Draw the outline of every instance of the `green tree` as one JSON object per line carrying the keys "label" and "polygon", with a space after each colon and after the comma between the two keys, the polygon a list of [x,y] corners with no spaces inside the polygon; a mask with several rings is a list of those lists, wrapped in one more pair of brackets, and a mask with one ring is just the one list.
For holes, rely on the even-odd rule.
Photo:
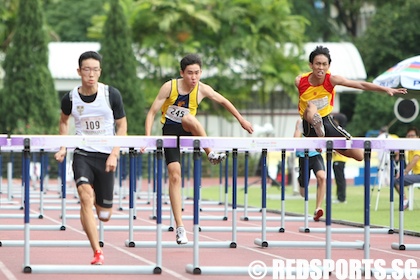
{"label": "green tree", "polygon": [[104,26],[103,37],[101,40],[101,49],[100,51],[103,56],[101,80],[105,83],[112,85],[120,90],[124,101],[128,124],[128,130],[130,134],[144,134],[145,108],[144,98],[140,86],[140,81],[137,75],[137,61],[134,55],[130,32],[125,15],[119,0],[111,0],[108,16]]}
{"label": "green tree", "polygon": [[[195,52],[203,56],[204,79],[236,104],[255,103],[255,96],[251,93],[256,85],[259,86],[259,101],[268,101],[273,88],[272,84],[275,78],[282,88],[292,88],[293,79],[287,79],[299,73],[300,66],[296,61],[300,53],[292,52],[288,56],[283,43],[290,42],[298,46],[302,44],[305,21],[302,17],[291,15],[288,0],[267,0],[263,1],[245,0],[205,0],[201,1],[179,0],[170,1],[156,0],[124,0],[125,10],[129,16],[133,34],[133,41],[139,45],[137,57],[141,57],[140,72],[145,73],[142,83],[148,103],[152,102],[161,83],[179,74],[179,59],[187,53]],[[269,86],[260,87],[260,82],[270,80]],[[284,90],[285,94],[295,95],[295,91]],[[212,105],[205,102],[201,105],[205,109]],[[288,65],[278,66],[279,61]],[[101,26],[101,21],[97,20],[95,24]]]}
{"label": "green tree", "polygon": [[21,133],[42,134],[56,132],[59,108],[58,96],[55,90],[53,80],[48,68],[48,56],[47,35],[44,23],[44,17],[39,0],[34,0],[30,1],[20,1],[17,18],[16,32],[7,51],[4,66],[5,71],[4,86],[0,93],[2,117],[0,121],[2,132],[7,133]]}
{"label": "green tree", "polygon": [[359,29],[363,26],[359,22],[369,20],[370,14],[369,8],[366,12],[364,9],[370,5],[380,6],[386,1],[380,0],[302,0],[298,1],[291,1],[292,5],[292,13],[295,14],[304,16],[310,23],[304,32],[308,41],[331,41],[333,42],[346,40],[347,41],[352,41],[359,36],[363,30]]}
{"label": "green tree", "polygon": [[0,50],[4,52],[7,48],[11,41],[16,24],[16,17],[18,6],[18,0],[0,0]]}
{"label": "green tree", "polygon": [[387,2],[379,7],[364,35],[354,42],[360,51],[364,61],[366,69],[368,70],[368,76],[375,77],[400,61],[406,58],[420,54],[418,43],[420,40],[420,33],[417,31],[420,24],[420,18],[412,15],[420,14],[420,2],[415,0],[396,0],[391,3]]}
{"label": "green tree", "polygon": [[325,1],[307,0],[302,0],[300,1],[291,1],[292,8],[292,14],[300,15],[306,18],[310,23],[305,29],[305,35],[307,41],[334,41],[338,40],[340,36],[336,35],[340,33],[336,32],[334,23],[332,24],[333,21],[330,16],[331,10],[331,6],[325,4]]}
{"label": "green tree", "polygon": [[[384,3],[378,7],[377,11],[364,35],[355,41],[355,43],[363,58],[368,74],[370,81],[383,72],[403,59],[413,56],[418,55],[418,43],[420,39],[420,35],[417,29],[420,23],[420,19],[412,16],[420,12],[420,2],[415,0],[397,0],[391,3]],[[351,127],[359,134],[364,134],[367,129],[377,129],[391,122],[395,117],[393,109],[397,97],[384,97],[380,96],[376,97],[371,93],[366,93],[356,96],[355,109],[354,126]],[[409,124],[405,124],[398,121],[393,124],[390,128],[390,132],[401,136],[405,136],[405,131],[409,125],[413,125],[420,126],[420,118]],[[414,98],[418,99],[419,92],[410,90],[406,98]]]}
{"label": "green tree", "polygon": [[45,8],[46,18],[48,25],[55,35],[57,41],[72,42],[76,42],[97,41],[97,38],[92,38],[88,36],[88,29],[93,23],[93,16],[105,15],[103,0],[74,0],[70,1],[64,0],[59,0],[55,1],[49,0],[43,0],[45,3]]}

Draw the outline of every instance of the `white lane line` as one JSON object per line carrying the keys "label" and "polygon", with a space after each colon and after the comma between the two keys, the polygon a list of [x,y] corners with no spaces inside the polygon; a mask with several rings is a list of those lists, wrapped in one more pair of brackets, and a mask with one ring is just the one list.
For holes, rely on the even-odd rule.
{"label": "white lane line", "polygon": [[7,280],[17,280],[17,279],[9,269],[5,266],[3,262],[0,261],[0,271],[5,275]]}

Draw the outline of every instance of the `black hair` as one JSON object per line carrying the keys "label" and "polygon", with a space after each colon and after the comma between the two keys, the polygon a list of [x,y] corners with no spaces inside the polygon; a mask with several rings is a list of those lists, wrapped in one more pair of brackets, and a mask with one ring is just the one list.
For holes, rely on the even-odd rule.
{"label": "black hair", "polygon": [[196,54],[186,54],[188,55],[184,56],[180,62],[180,67],[183,72],[185,70],[187,66],[195,64],[198,64],[201,69],[202,65],[202,62],[200,57]]}
{"label": "black hair", "polygon": [[314,59],[317,55],[325,55],[328,59],[328,63],[331,64],[331,58],[330,54],[329,49],[321,45],[319,46],[318,46],[310,53],[309,60],[310,63],[313,63]]}
{"label": "black hair", "polygon": [[417,127],[411,126],[413,127],[409,127],[406,132],[407,135],[410,131],[414,131],[417,137],[418,135],[419,137],[419,129]]}
{"label": "black hair", "polygon": [[90,59],[94,59],[100,62],[100,64],[102,60],[102,56],[98,53],[94,51],[88,51],[83,53],[82,53],[79,58],[78,62],[79,66],[79,69],[82,65],[82,62],[85,60]]}

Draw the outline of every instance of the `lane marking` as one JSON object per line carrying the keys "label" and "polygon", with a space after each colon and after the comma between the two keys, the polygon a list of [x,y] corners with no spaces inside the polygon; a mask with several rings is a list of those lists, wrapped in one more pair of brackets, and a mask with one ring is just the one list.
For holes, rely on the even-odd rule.
{"label": "lane marking", "polygon": [[17,279],[9,269],[5,266],[3,262],[0,261],[0,271],[5,275],[7,280],[17,280]]}

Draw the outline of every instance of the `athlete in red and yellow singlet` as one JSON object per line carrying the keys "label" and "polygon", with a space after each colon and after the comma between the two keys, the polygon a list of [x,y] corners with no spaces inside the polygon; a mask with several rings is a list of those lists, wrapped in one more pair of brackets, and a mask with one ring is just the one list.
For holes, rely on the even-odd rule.
{"label": "athlete in red and yellow singlet", "polygon": [[334,87],[330,81],[331,72],[327,72],[323,83],[319,85],[315,86],[311,85],[309,81],[309,76],[313,73],[311,72],[301,75],[300,82],[298,86],[299,96],[299,103],[298,105],[299,113],[302,117],[306,108],[308,105],[308,101],[310,101],[317,106],[318,112],[322,117],[324,117],[331,113],[333,109],[335,92]]}
{"label": "athlete in red and yellow singlet", "polygon": [[[350,80],[338,75],[332,75],[329,71],[331,60],[329,49],[322,46],[318,46],[309,54],[309,66],[312,72],[296,77],[295,84],[299,92],[299,101],[298,105],[299,113],[303,120],[303,134],[307,137],[343,137],[350,138],[351,136],[343,129],[335,124],[330,115],[333,109],[334,98],[335,94],[334,87],[338,85],[349,87],[366,91],[371,91],[384,92],[391,96],[395,94],[406,94],[407,90],[403,88],[394,89],[394,88],[385,87],[368,82]],[[364,159],[363,150],[359,149],[338,150],[338,152],[345,156],[361,161]]]}

